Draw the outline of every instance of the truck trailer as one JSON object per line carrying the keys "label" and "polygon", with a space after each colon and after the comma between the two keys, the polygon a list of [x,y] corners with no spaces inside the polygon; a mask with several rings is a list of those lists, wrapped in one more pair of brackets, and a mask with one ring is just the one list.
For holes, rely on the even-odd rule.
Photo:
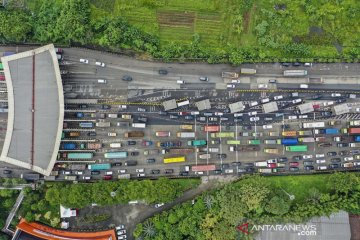
{"label": "truck trailer", "polygon": [[130,132],[126,132],[124,135],[125,138],[137,138],[144,137],[144,132],[140,131],[134,131]]}

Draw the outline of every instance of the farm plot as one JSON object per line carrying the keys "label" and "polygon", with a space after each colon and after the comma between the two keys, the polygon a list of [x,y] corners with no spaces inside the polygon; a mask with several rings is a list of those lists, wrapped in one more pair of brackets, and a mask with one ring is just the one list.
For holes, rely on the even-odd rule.
{"label": "farm plot", "polygon": [[220,16],[217,14],[198,14],[196,20],[195,28],[195,32],[199,34],[204,42],[204,43],[214,45],[214,46],[218,45],[222,35],[223,27],[223,23],[221,20]]}

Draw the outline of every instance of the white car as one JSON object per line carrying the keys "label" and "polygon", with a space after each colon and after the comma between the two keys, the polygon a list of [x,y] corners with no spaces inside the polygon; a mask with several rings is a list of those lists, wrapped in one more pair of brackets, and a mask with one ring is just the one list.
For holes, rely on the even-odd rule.
{"label": "white car", "polygon": [[91,176],[83,176],[82,179],[85,180],[90,180],[91,178]]}
{"label": "white car", "polygon": [[297,119],[297,116],[293,115],[294,116],[289,116],[288,119],[291,120]]}
{"label": "white car", "polygon": [[256,106],[259,104],[257,101],[253,101],[249,103],[251,104],[250,105],[251,107]]}
{"label": "white car", "polygon": [[144,173],[141,173],[137,174],[137,177],[145,177],[145,174]]}
{"label": "white car", "polygon": [[302,99],[296,99],[292,100],[293,105],[294,104],[303,102],[302,101]]}
{"label": "white car", "polygon": [[240,84],[241,83],[240,80],[236,79],[237,80],[231,80],[231,83]]}
{"label": "white car", "polygon": [[356,112],[360,112],[360,108],[356,108],[355,110]]}
{"label": "white car", "polygon": [[146,109],[142,108],[138,108],[138,112],[146,112]]}
{"label": "white car", "polygon": [[124,229],[120,230],[119,231],[118,229],[117,234],[120,235],[126,234],[126,230]]}
{"label": "white car", "polygon": [[250,120],[251,122],[258,121],[261,119],[258,117],[251,117]]}
{"label": "white car", "polygon": [[74,174],[77,175],[83,175],[83,171],[75,171]]}
{"label": "white car", "polygon": [[325,157],[325,154],[316,154],[316,156],[315,154],[316,158],[320,158]]}
{"label": "white car", "polygon": [[263,98],[265,99],[261,99],[261,103],[266,103],[270,102],[270,99],[268,98]]}
{"label": "white car", "polygon": [[305,159],[309,159],[313,158],[313,155],[303,155],[303,157],[301,158]]}
{"label": "white car", "polygon": [[257,115],[257,112],[255,111],[251,112],[249,112],[248,115],[250,116]]}
{"label": "white car", "polygon": [[102,84],[106,84],[108,82],[104,79],[98,79],[98,81],[97,82]]}
{"label": "white car", "polygon": [[243,113],[236,113],[235,112],[234,117],[242,117],[243,115]]}
{"label": "white car", "polygon": [[306,89],[310,87],[309,86],[308,84],[300,84],[300,88],[302,89]]}
{"label": "white car", "polygon": [[120,224],[120,225],[116,227],[117,232],[119,230],[121,230],[125,228],[125,226],[124,225]]}
{"label": "white car", "polygon": [[271,125],[263,125],[263,129],[272,129],[274,127]]}
{"label": "white car", "polygon": [[332,92],[331,97],[341,97],[341,94],[339,93],[333,93]]}
{"label": "white car", "polygon": [[258,84],[258,88],[261,89],[266,89],[267,88],[267,84]]}
{"label": "white car", "polygon": [[113,175],[113,172],[112,171],[108,171],[104,174],[107,175]]}
{"label": "white car", "polygon": [[320,159],[316,160],[317,165],[318,164],[321,163],[326,163],[326,160],[324,159]]}
{"label": "white car", "polygon": [[268,164],[273,163],[277,163],[277,159],[271,159],[267,160],[267,162]]}
{"label": "white car", "polygon": [[236,87],[235,84],[227,84],[227,88],[235,88]]}
{"label": "white car", "polygon": [[89,60],[85,59],[80,59],[80,63],[88,64],[89,62]]}
{"label": "white car", "polygon": [[355,159],[351,156],[349,157],[344,157],[344,161],[352,161]]}
{"label": "white car", "polygon": [[203,175],[205,173],[202,171],[197,171],[199,172],[195,172],[195,174],[199,175]]}
{"label": "white car", "polygon": [[126,169],[122,169],[118,170],[118,172],[122,174],[126,173]]}
{"label": "white car", "polygon": [[189,113],[191,114],[189,115],[199,115],[201,113],[197,111],[193,111]]}
{"label": "white car", "polygon": [[223,113],[221,112],[215,112],[215,116],[223,116]]}
{"label": "white car", "polygon": [[333,139],[334,142],[341,142],[342,138],[339,136],[335,137]]}
{"label": "white car", "polygon": [[326,106],[334,105],[334,101],[327,101],[329,102],[324,102],[323,105]]}
{"label": "white car", "polygon": [[327,166],[318,166],[317,169],[320,170],[327,170]]}
{"label": "white car", "polygon": [[116,137],[117,135],[117,133],[115,132],[109,132],[108,135],[110,137]]}
{"label": "white car", "polygon": [[136,169],[136,172],[139,173],[143,173],[144,171],[144,169]]}
{"label": "white car", "polygon": [[307,67],[311,67],[312,65],[312,63],[304,63],[304,66]]}
{"label": "white car", "polygon": [[299,119],[304,119],[308,118],[308,115],[299,115]]}
{"label": "white car", "polygon": [[164,205],[164,203],[157,203],[159,204],[155,204],[155,208],[158,208]]}
{"label": "white car", "polygon": [[274,100],[279,100],[283,99],[283,96],[281,95],[277,96],[276,97],[275,95]]}
{"label": "white car", "polygon": [[127,239],[127,236],[125,235],[121,235],[117,237],[118,240],[122,240]]}
{"label": "white car", "polygon": [[95,62],[95,65],[103,67],[105,67],[105,63],[101,62]]}

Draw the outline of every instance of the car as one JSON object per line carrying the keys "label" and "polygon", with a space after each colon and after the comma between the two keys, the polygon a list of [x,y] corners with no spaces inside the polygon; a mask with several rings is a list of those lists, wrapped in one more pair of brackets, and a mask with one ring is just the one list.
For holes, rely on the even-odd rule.
{"label": "car", "polygon": [[271,101],[270,100],[269,98],[265,98],[260,100],[262,104],[263,103],[267,103]]}
{"label": "car", "polygon": [[217,158],[219,159],[223,159],[227,158],[227,154],[217,154]]}
{"label": "car", "polygon": [[340,136],[335,136],[337,137],[333,137],[333,141],[336,142],[340,142],[344,140],[344,138]]}
{"label": "car", "polygon": [[133,156],[138,156],[139,154],[139,152],[131,152],[130,155]]}
{"label": "car", "polygon": [[105,67],[105,63],[101,62],[95,62],[95,65],[98,66]]}
{"label": "car", "polygon": [[336,156],[338,154],[335,152],[329,152],[328,151],[327,156]]}
{"label": "car", "polygon": [[221,143],[221,140],[219,139],[213,139],[215,140],[211,140],[211,144],[216,145]]}
{"label": "car", "polygon": [[353,161],[354,159],[354,157],[344,157],[344,161]]}
{"label": "car", "polygon": [[78,106],[80,109],[84,109],[88,108],[88,105],[87,104],[81,104]]}
{"label": "car", "polygon": [[295,99],[293,100],[292,101],[293,104],[301,103],[302,101],[302,99]]}
{"label": "car", "polygon": [[303,164],[305,166],[309,165],[313,165],[314,161],[310,160],[306,160],[308,161],[304,161]]}
{"label": "car", "polygon": [[216,174],[221,174],[222,172],[222,170],[220,169],[216,169],[216,171],[215,169],[213,173]]}
{"label": "car", "polygon": [[74,171],[74,174],[77,175],[83,175],[85,173],[82,171]]}
{"label": "car", "polygon": [[161,75],[167,75],[168,73],[169,72],[165,69],[159,69],[158,73]]}
{"label": "car", "polygon": [[231,164],[234,166],[241,166],[241,162],[232,162]]}
{"label": "car", "polygon": [[178,174],[181,176],[188,176],[189,174],[190,173],[186,171],[182,171]]}
{"label": "car", "polygon": [[223,163],[222,165],[221,163],[221,168],[224,169],[230,168],[230,165],[227,163]]}
{"label": "car", "polygon": [[136,119],[140,122],[146,123],[148,120],[148,118],[144,117],[139,117]]}
{"label": "car", "polygon": [[172,119],[179,119],[179,115],[169,115],[169,118]]}
{"label": "car", "polygon": [[325,156],[326,155],[322,153],[320,154],[316,154],[315,157],[318,158],[324,158]]}
{"label": "car", "polygon": [[337,98],[336,103],[342,103],[346,102],[346,99],[344,98],[340,98],[342,99],[338,99]]}
{"label": "car", "polygon": [[268,158],[267,163],[277,163],[277,159],[269,159]]}
{"label": "car", "polygon": [[136,169],[136,173],[144,173],[145,170],[143,169]]}
{"label": "car", "polygon": [[122,240],[127,239],[127,236],[125,235],[119,235],[121,236],[117,236],[117,238],[118,240]]}
{"label": "car", "polygon": [[245,168],[245,169],[247,173],[251,173],[255,172],[255,168],[251,167],[247,167],[249,168]]}
{"label": "car", "polygon": [[281,158],[277,158],[277,162],[279,163],[283,163],[288,161],[288,158],[286,157],[279,157]]}
{"label": "car", "polygon": [[296,67],[301,66],[301,63],[297,62],[293,62],[292,65]]}
{"label": "car", "polygon": [[220,117],[220,121],[229,121],[229,118],[227,117]]}
{"label": "car", "polygon": [[299,119],[307,119],[308,117],[308,115],[299,115]]}
{"label": "car", "polygon": [[250,103],[250,107],[253,107],[258,105],[259,103],[257,101],[253,101],[251,102]]}
{"label": "car", "polygon": [[341,158],[332,158],[331,161],[333,163],[337,163],[341,162]]}
{"label": "car", "polygon": [[297,116],[293,115],[287,117],[289,118],[287,119],[292,120],[297,119]]}
{"label": "car", "polygon": [[277,83],[277,80],[275,79],[269,79],[268,82],[271,83]]}
{"label": "car", "polygon": [[324,111],[320,112],[320,115],[324,117],[328,117],[332,115],[332,112],[330,111]]}
{"label": "car", "polygon": [[298,155],[297,156],[293,156],[292,159],[292,160],[297,161],[298,161],[302,160],[302,156]]}
{"label": "car", "polygon": [[207,118],[205,117],[198,117],[197,120],[203,122],[205,122]]}
{"label": "car", "polygon": [[333,164],[329,164],[329,168],[331,169],[335,169],[340,167],[340,164],[334,163]]}
{"label": "car", "polygon": [[349,147],[349,143],[337,143],[337,147]]}
{"label": "car", "polygon": [[310,87],[309,86],[308,84],[300,84],[300,86],[298,86],[302,89],[306,89]]}
{"label": "car", "polygon": [[322,163],[326,163],[326,160],[324,159],[317,159],[316,162],[318,164]]}
{"label": "car", "polygon": [[111,106],[110,105],[102,104],[101,107],[101,109],[111,109]]}
{"label": "car", "polygon": [[124,229],[120,230],[118,230],[117,233],[118,235],[122,235],[126,234],[126,230]]}
{"label": "car", "polygon": [[236,88],[236,85],[234,84],[227,84],[227,88]]}
{"label": "car", "polygon": [[233,116],[236,117],[243,117],[244,114],[242,113],[234,113]]}
{"label": "car", "polygon": [[253,112],[248,112],[249,117],[250,116],[257,115],[257,111],[251,111]]}
{"label": "car", "polygon": [[298,172],[299,170],[299,168],[297,167],[289,167],[289,171],[294,172]]}
{"label": "car", "polygon": [[234,118],[234,120],[232,120],[236,123],[244,121],[243,120],[243,118]]}
{"label": "car", "polygon": [[205,82],[209,81],[209,78],[205,76],[202,76],[198,79],[201,81],[207,81]]}
{"label": "car", "polygon": [[153,158],[149,159],[147,159],[146,162],[149,163],[155,163],[156,160]]}
{"label": "car", "polygon": [[3,174],[8,175],[12,173],[12,171],[8,169],[4,169],[3,172]]}
{"label": "car", "polygon": [[285,129],[290,129],[290,125],[288,124],[284,124],[280,126],[282,127],[280,128]]}
{"label": "car", "polygon": [[170,174],[174,173],[174,169],[166,169],[164,170],[165,174]]}
{"label": "car", "polygon": [[246,125],[242,126],[242,129],[245,130],[251,130],[252,128],[252,126],[250,125]]}
{"label": "car", "polygon": [[215,112],[215,114],[214,112],[215,116],[223,116],[224,113],[220,112]]}
{"label": "car", "polygon": [[189,120],[194,120],[195,117],[191,115],[188,115],[184,117],[186,118],[184,119]]}
{"label": "car", "polygon": [[314,170],[314,166],[310,165],[306,166],[304,166],[304,170],[309,171],[310,171]]}
{"label": "car", "polygon": [[134,79],[129,75],[124,75],[122,78],[123,81],[131,81]]}
{"label": "car", "polygon": [[100,171],[96,170],[92,171],[91,170],[91,175],[100,175]]}
{"label": "car", "polygon": [[250,120],[251,122],[258,121],[261,119],[258,117],[251,117]]}
{"label": "car", "polygon": [[168,113],[164,111],[159,111],[158,114],[161,115],[167,115]]}
{"label": "car", "polygon": [[287,67],[291,66],[291,64],[286,62],[284,62],[280,64],[283,65],[281,66]]}
{"label": "car", "polygon": [[160,174],[160,170],[158,169],[156,170],[151,170],[151,173],[154,174]]}
{"label": "car", "polygon": [[179,117],[180,116],[183,116],[188,115],[188,112],[178,112]]}
{"label": "car", "polygon": [[304,63],[304,66],[307,67],[311,67],[312,65],[312,63]]}
{"label": "car", "polygon": [[276,168],[277,166],[277,164],[275,163],[268,163],[267,166],[269,168]]}
{"label": "car", "polygon": [[218,118],[216,117],[209,117],[209,119],[208,120],[212,122],[214,122],[218,121]]}
{"label": "car", "polygon": [[305,159],[309,159],[313,158],[313,155],[303,155],[303,157],[301,158]]}
{"label": "car", "polygon": [[164,203],[158,203],[157,205],[156,203],[154,207],[157,208],[158,208],[165,205]]}
{"label": "car", "polygon": [[317,144],[319,148],[320,147],[331,147],[332,145],[333,144],[329,142],[325,142],[323,143],[319,143]]}
{"label": "car", "polygon": [[263,125],[263,129],[272,129],[274,127],[271,125]]}
{"label": "car", "polygon": [[136,141],[129,140],[128,142],[127,140],[127,144],[130,145],[136,145]]}
{"label": "car", "polygon": [[289,166],[292,167],[298,167],[299,166],[299,162],[289,162]]}
{"label": "car", "polygon": [[122,162],[114,162],[116,163],[111,163],[111,166],[116,167],[122,166]]}
{"label": "car", "polygon": [[89,62],[89,60],[85,59],[80,59],[80,63],[88,64]]}
{"label": "car", "polygon": [[275,95],[274,100],[279,100],[283,99],[283,96],[281,95],[277,96],[276,97]]}
{"label": "car", "polygon": [[143,140],[141,145],[144,146],[149,146],[153,145],[153,142],[152,141],[144,140]]}
{"label": "car", "polygon": [[340,150],[339,155],[344,156],[350,155],[350,151],[344,150],[342,151],[341,152]]}
{"label": "car", "polygon": [[341,94],[339,93],[333,93],[332,92],[331,97],[341,97]]}
{"label": "car", "polygon": [[117,231],[123,229],[125,229],[125,226],[121,224],[119,225],[115,228]]}
{"label": "car", "polygon": [[96,136],[97,135],[96,132],[88,132],[87,135],[90,136]]}
{"label": "car", "polygon": [[268,87],[267,84],[258,84],[258,88],[261,89],[266,89]]}

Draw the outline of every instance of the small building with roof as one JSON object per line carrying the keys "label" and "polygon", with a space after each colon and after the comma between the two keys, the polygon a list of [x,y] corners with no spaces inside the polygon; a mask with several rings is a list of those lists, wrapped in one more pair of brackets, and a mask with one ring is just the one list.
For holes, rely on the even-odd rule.
{"label": "small building with roof", "polygon": [[209,99],[207,99],[200,101],[195,103],[195,104],[197,107],[199,111],[208,110],[206,109],[211,109],[211,104]]}
{"label": "small building with roof", "polygon": [[301,114],[304,114],[309,113],[314,111],[314,103],[312,102],[307,102],[309,103],[305,103],[297,106]]}
{"label": "small building with roof", "polygon": [[269,113],[278,111],[278,107],[277,102],[270,102],[262,105],[264,113]]}
{"label": "small building with roof", "polygon": [[245,106],[242,101],[238,101],[240,102],[237,102],[229,104],[230,112],[233,113],[239,112],[244,110],[245,108]]}
{"label": "small building with roof", "polygon": [[177,103],[175,99],[171,99],[171,100],[164,101],[163,104],[164,110],[167,111],[172,110],[177,108]]}
{"label": "small building with roof", "polygon": [[333,108],[335,115],[339,115],[349,113],[351,108],[349,107],[347,103],[345,103],[343,104],[335,105]]}

